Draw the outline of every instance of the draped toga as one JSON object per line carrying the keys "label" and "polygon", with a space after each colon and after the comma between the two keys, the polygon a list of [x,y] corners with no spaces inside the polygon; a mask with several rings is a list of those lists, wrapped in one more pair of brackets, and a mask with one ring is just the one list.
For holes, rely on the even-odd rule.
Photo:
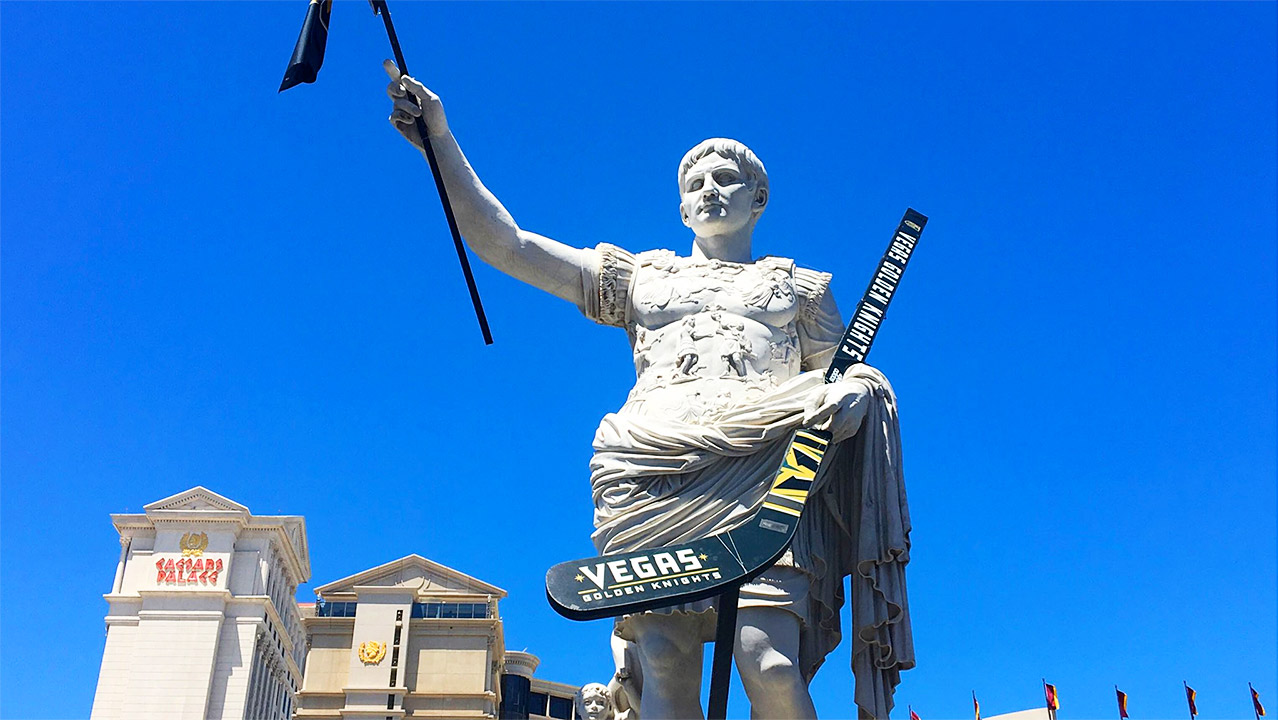
{"label": "draped toga", "polygon": [[[695,539],[736,527],[758,510],[792,432],[801,426],[806,405],[826,388],[822,376],[843,330],[833,303],[823,302],[831,276],[795,266],[792,260],[767,256],[749,264],[684,258],[663,250],[636,254],[602,243],[583,272],[584,314],[599,323],[625,328],[634,351],[637,381],[623,408],[604,417],[595,435],[591,474],[596,529],[592,537],[601,555],[652,548]],[[741,607],[777,607],[800,618],[800,669],[809,681],[842,637],[839,613],[845,599],[843,577],[851,577],[852,668],[856,682],[855,699],[863,716],[887,718],[900,672],[915,665],[904,573],[909,557],[909,518],[903,479],[896,399],[887,378],[867,365],[854,365],[844,377],[863,381],[871,390],[865,419],[857,434],[831,446],[790,548],[777,565],[741,589]],[[704,640],[713,639],[713,608],[708,600],[653,612],[679,612],[701,617]],[[632,640],[624,617],[617,624],[617,634]]]}

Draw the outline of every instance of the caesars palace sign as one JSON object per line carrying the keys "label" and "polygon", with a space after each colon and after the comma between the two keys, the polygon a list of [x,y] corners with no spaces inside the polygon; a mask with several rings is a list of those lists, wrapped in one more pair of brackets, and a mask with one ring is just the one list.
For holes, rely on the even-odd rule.
{"label": "caesars palace sign", "polygon": [[204,552],[208,545],[208,538],[206,533],[187,533],[180,539],[181,557],[162,557],[156,560],[155,565],[157,573],[156,583],[163,585],[198,585],[213,586],[217,584],[218,578],[224,567],[224,561],[220,558],[204,558]]}

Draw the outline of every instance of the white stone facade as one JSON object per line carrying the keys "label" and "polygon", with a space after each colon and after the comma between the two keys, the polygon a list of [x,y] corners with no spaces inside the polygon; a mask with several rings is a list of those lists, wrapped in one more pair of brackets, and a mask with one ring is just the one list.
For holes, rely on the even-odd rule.
{"label": "white stone facade", "polygon": [[[528,653],[506,652],[498,601],[507,595],[504,590],[422,557],[410,555],[316,588],[317,604],[300,604],[308,647],[304,679],[295,717],[301,720],[342,720],[358,718],[546,718],[553,701],[559,718],[571,719],[571,699],[578,687],[531,677],[539,660]],[[504,675],[517,675],[522,713],[513,714],[503,706]],[[528,712],[530,699],[541,712]]]}
{"label": "white stone facade", "polygon": [[287,720],[292,716],[305,658],[304,632],[294,596],[298,585],[309,580],[310,568],[304,519],[299,516],[253,516],[248,508],[200,486],[145,506],[144,513],[112,515],[122,548],[113,588],[108,594],[107,637],[91,720]]}

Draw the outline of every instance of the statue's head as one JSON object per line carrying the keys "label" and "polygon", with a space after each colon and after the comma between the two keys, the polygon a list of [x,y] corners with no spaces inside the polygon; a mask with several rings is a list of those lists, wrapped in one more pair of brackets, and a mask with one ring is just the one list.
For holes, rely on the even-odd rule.
{"label": "statue's head", "polygon": [[583,720],[612,720],[614,713],[614,707],[608,688],[604,685],[597,683],[589,683],[581,688],[576,695],[575,700],[577,716]]}
{"label": "statue's head", "polygon": [[738,141],[722,138],[713,138],[700,142],[685,155],[679,166],[680,209],[683,222],[699,236],[725,234],[753,224],[766,207],[769,192],[767,173],[762,163],[750,149]]}

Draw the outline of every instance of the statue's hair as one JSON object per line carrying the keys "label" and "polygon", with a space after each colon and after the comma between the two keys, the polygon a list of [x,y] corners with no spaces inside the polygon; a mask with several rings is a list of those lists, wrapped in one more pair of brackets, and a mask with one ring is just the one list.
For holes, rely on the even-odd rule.
{"label": "statue's hair", "polygon": [[683,192],[686,173],[699,160],[712,154],[716,154],[735,161],[748,181],[756,188],[768,189],[767,172],[759,158],[747,147],[738,141],[725,138],[710,138],[699,143],[686,153],[679,167],[678,178],[680,194]]}
{"label": "statue's hair", "polygon": [[589,695],[598,695],[603,697],[608,704],[609,708],[615,710],[615,706],[607,686],[599,683],[589,683],[581,687],[574,697],[574,702],[577,717],[581,718],[585,718],[586,714],[584,706],[584,700]]}

